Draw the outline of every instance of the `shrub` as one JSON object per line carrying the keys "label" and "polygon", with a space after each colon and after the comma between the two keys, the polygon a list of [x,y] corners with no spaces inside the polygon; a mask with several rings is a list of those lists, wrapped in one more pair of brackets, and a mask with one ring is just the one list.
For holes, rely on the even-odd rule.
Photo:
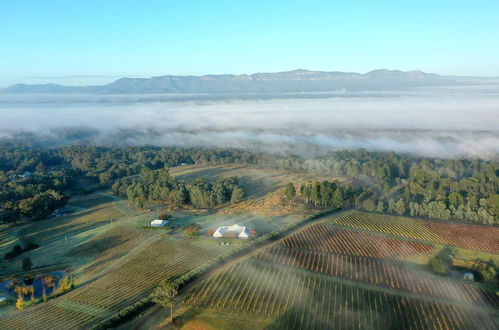
{"label": "shrub", "polygon": [[19,295],[17,300],[16,303],[16,308],[19,310],[23,310],[25,306],[24,303],[24,301],[21,295]]}
{"label": "shrub", "polygon": [[196,224],[190,224],[182,229],[183,235],[186,237],[193,237],[198,235],[200,228],[200,226]]}
{"label": "shrub", "polygon": [[12,251],[5,254],[4,259],[7,260],[11,259],[18,256],[22,254],[23,250],[21,246],[19,245],[15,245],[12,249]]}
{"label": "shrub", "polygon": [[161,213],[158,217],[159,220],[167,220],[173,217],[169,214],[165,213]]}
{"label": "shrub", "polygon": [[445,275],[447,272],[446,266],[444,264],[441,259],[437,256],[435,256],[430,260],[429,265],[432,270],[433,271],[438,274]]}
{"label": "shrub", "polygon": [[30,271],[33,265],[31,260],[30,257],[27,257],[22,260],[22,269],[25,271]]}
{"label": "shrub", "polygon": [[30,241],[28,241],[24,244],[24,248],[23,251],[26,251],[33,250],[39,247],[37,244]]}

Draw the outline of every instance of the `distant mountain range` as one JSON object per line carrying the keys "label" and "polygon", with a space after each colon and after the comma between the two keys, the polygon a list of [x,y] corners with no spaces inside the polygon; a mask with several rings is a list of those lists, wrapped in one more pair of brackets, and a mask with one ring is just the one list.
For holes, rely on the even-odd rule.
{"label": "distant mountain range", "polygon": [[251,93],[322,92],[345,91],[369,91],[401,89],[415,87],[446,86],[457,85],[465,83],[477,83],[477,78],[467,77],[452,77],[418,71],[380,70],[375,70],[364,74],[356,73],[312,71],[300,69],[294,71],[274,73],[257,73],[249,75],[229,75],[179,76],[168,75],[146,78],[121,78],[109,84],[97,86],[66,86],[54,84],[17,84],[0,90],[0,93],[84,93],[111,94],[155,94],[178,93],[211,93],[238,94]]}

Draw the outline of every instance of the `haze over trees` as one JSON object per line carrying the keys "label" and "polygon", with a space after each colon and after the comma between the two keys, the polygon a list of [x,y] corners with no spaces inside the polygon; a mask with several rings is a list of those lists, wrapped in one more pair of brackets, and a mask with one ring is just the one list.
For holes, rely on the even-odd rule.
{"label": "haze over trees", "polygon": [[[10,143],[2,145],[0,161],[0,218],[4,223],[12,222],[22,216],[42,219],[56,208],[64,205],[68,197],[64,192],[77,177],[86,177],[95,180],[103,187],[112,186],[116,193],[126,196],[139,207],[147,200],[169,201],[182,204],[190,204],[196,207],[212,207],[223,203],[240,201],[244,196],[244,191],[239,186],[236,178],[230,178],[211,183],[201,179],[188,183],[173,179],[166,168],[183,164],[200,164],[219,165],[237,163],[278,170],[311,172],[350,179],[349,183],[338,191],[336,183],[312,183],[301,188],[307,203],[324,206],[347,204],[365,210],[446,220],[451,219],[488,224],[499,224],[499,163],[493,160],[477,159],[450,159],[424,158],[386,152],[372,152],[360,149],[353,151],[344,150],[308,157],[300,155],[284,155],[235,149],[144,147],[109,148],[97,147],[69,147],[47,148],[19,146]],[[27,171],[32,174],[24,178],[17,177]],[[293,196],[290,186],[287,198]]]}

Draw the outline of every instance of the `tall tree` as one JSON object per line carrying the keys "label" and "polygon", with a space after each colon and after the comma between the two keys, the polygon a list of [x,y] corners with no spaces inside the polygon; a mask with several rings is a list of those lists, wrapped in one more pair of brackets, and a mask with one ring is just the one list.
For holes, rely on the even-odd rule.
{"label": "tall tree", "polygon": [[402,215],[404,214],[406,210],[404,202],[402,199],[399,199],[397,203],[395,205],[395,210],[398,215]]}
{"label": "tall tree", "polygon": [[175,298],[178,293],[178,285],[170,280],[164,280],[157,286],[152,294],[152,301],[160,304],[166,308],[170,308],[171,318],[172,323],[173,321],[173,308],[175,304]]}
{"label": "tall tree", "polygon": [[231,197],[231,203],[237,203],[241,201],[244,197],[244,192],[241,188],[237,187],[233,190]]}
{"label": "tall tree", "polygon": [[339,187],[334,191],[332,198],[332,204],[333,208],[338,209],[339,209],[343,208],[344,204],[344,200],[343,196]]}
{"label": "tall tree", "polygon": [[385,206],[383,202],[384,201],[379,201],[377,205],[376,210],[378,212],[384,212],[385,210]]}
{"label": "tall tree", "polygon": [[289,201],[293,199],[296,195],[296,191],[294,186],[291,182],[287,184],[284,192],[286,199],[287,200]]}

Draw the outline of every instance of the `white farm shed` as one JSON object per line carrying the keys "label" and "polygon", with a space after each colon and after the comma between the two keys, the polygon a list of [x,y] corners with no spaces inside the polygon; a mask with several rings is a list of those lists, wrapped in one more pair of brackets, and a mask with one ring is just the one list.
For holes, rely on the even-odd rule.
{"label": "white farm shed", "polygon": [[471,273],[468,272],[464,274],[464,280],[473,281],[474,281],[474,275],[475,274]]}
{"label": "white farm shed", "polygon": [[155,227],[163,227],[169,224],[169,221],[167,220],[161,220],[157,219],[150,222],[150,226]]}
{"label": "white farm shed", "polygon": [[213,237],[217,238],[226,237],[234,237],[245,238],[249,238],[249,229],[246,227],[235,224],[236,225],[228,226],[224,226],[218,227],[214,234],[213,233]]}

